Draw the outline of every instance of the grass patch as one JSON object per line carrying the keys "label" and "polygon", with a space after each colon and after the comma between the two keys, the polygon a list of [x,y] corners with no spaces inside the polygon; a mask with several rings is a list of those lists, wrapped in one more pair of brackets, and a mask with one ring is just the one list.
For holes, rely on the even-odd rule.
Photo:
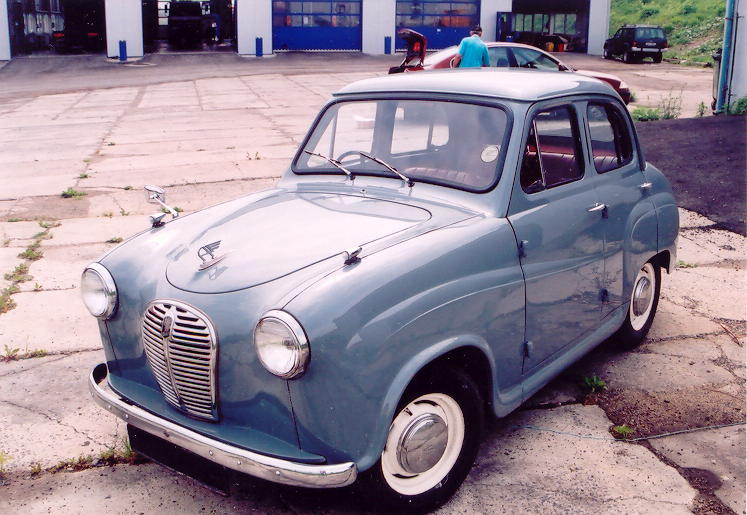
{"label": "grass patch", "polygon": [[113,237],[107,240],[106,239],[106,243],[110,243],[117,244],[122,242],[123,240],[123,238],[119,237]]}
{"label": "grass patch", "polygon": [[74,188],[70,187],[69,188],[65,190],[60,194],[64,198],[79,198],[87,195],[87,193],[73,189]]}
{"label": "grass patch", "polygon": [[607,385],[605,381],[596,375],[591,376],[584,376],[582,380],[583,385],[587,388],[590,393],[595,393],[607,389]]}
{"label": "grass patch", "polygon": [[20,218],[11,218],[7,220],[9,221],[7,222],[20,222],[24,220]]}
{"label": "grass patch", "polygon": [[671,50],[665,53],[665,57],[690,64],[708,65],[714,63],[711,55],[722,44],[725,3],[720,0],[629,0],[612,0],[610,16],[610,35],[624,24],[646,24],[659,25],[665,30]]}
{"label": "grass patch", "polygon": [[690,268],[695,268],[699,265],[696,264],[688,263],[684,261],[680,260],[676,262],[676,268],[685,268],[683,269]]}
{"label": "grass patch", "polygon": [[634,109],[631,113],[632,118],[636,121],[644,122],[649,121],[653,121],[661,119],[661,114],[658,108],[652,108],[640,106]]}
{"label": "grass patch", "polygon": [[741,115],[747,113],[747,96],[745,96],[732,103],[728,105],[726,110],[728,114],[733,115]]}
{"label": "grass patch", "polygon": [[626,440],[631,438],[636,431],[631,427],[626,424],[618,425],[610,427],[610,431],[616,439],[621,439]]}

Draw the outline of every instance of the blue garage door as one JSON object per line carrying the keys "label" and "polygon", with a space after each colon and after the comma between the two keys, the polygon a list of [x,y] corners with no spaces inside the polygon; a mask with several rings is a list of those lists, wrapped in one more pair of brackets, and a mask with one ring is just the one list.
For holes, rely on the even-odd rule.
{"label": "blue garage door", "polygon": [[[397,29],[404,28],[409,28],[419,32],[427,37],[427,49],[439,49],[458,44],[463,37],[469,35],[469,28],[479,24],[480,0],[439,1],[435,0],[396,0],[396,21]],[[396,46],[398,50],[404,49],[404,42],[398,39]]]}
{"label": "blue garage door", "polygon": [[273,3],[273,47],[274,51],[293,50],[351,50],[360,51],[362,43],[361,32],[361,0],[339,2],[335,1],[275,1]]}

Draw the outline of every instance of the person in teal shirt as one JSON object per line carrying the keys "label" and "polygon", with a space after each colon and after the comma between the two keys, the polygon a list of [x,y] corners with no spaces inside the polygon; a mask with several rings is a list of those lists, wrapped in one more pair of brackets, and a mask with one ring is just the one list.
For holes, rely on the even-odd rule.
{"label": "person in teal shirt", "polygon": [[490,61],[487,46],[481,39],[482,34],[482,30],[480,26],[476,26],[470,32],[470,36],[463,38],[459,45],[458,52],[454,59],[453,67],[458,68],[477,67],[490,66]]}

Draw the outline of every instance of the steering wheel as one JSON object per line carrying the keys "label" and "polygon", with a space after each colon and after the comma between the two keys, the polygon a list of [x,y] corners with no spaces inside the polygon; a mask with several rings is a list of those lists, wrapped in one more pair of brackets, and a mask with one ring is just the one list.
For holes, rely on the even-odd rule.
{"label": "steering wheel", "polygon": [[344,152],[337,157],[337,161],[341,162],[346,158],[354,155],[357,156],[362,159],[362,157],[357,150],[350,150]]}

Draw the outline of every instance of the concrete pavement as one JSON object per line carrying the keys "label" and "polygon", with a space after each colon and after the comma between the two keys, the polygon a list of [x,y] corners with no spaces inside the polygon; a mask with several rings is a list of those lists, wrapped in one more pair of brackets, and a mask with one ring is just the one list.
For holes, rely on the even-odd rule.
{"label": "concrete pavement", "polygon": [[[17,348],[19,354],[42,350],[49,356],[0,362],[0,451],[6,458],[0,496],[0,512],[185,512],[208,511],[337,513],[370,509],[349,492],[305,492],[248,480],[228,500],[196,487],[194,482],[151,464],[96,467],[77,472],[48,472],[61,462],[87,455],[98,457],[112,447],[122,448],[123,426],[92,404],[84,383],[92,365],[103,359],[96,324],[79,301],[78,276],[83,266],[117,242],[147,227],[146,215],[153,211],[140,187],[146,182],[166,186],[169,202],[188,212],[271,186],[285,167],[316,112],[334,89],[369,74],[269,74],[188,80],[35,96],[14,100],[0,108],[0,270],[3,274],[26,262],[31,279],[17,284],[16,307],[0,316],[0,357]],[[730,232],[714,230],[709,219],[683,210],[678,270],[665,278],[659,312],[647,341],[636,351],[624,352],[604,344],[537,395],[521,411],[490,425],[475,467],[462,488],[441,512],[654,513],[706,512],[705,507],[745,514],[744,428],[739,425],[653,439],[650,446],[613,441],[608,428],[626,423],[638,438],[686,429],[745,422],[745,238]],[[579,385],[583,376],[604,378],[609,390],[589,397]],[[43,256],[33,261],[16,257],[36,241]],[[687,471],[706,470],[716,478],[706,488]],[[62,199],[59,193],[68,188],[87,195]],[[60,226],[43,228],[47,219],[58,219]]]}

